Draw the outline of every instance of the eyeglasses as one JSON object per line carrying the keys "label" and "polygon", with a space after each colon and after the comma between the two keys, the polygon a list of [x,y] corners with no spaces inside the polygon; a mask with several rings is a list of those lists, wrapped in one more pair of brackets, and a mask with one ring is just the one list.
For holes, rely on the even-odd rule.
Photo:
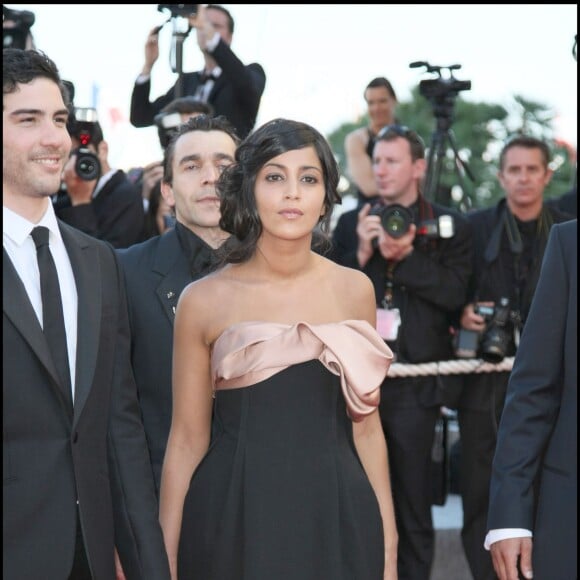
{"label": "eyeglasses", "polygon": [[409,142],[419,144],[424,148],[425,146],[421,137],[414,131],[405,125],[393,124],[384,126],[380,129],[375,138],[375,142],[382,139],[387,140],[390,138],[402,137],[408,140]]}

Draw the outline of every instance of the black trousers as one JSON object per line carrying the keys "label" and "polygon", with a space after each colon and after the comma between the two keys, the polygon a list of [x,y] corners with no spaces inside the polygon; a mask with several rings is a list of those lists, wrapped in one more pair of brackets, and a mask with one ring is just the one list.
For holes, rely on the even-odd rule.
{"label": "black trousers", "polygon": [[435,538],[431,509],[433,493],[431,454],[434,437],[435,424],[440,413],[439,406],[429,407],[416,406],[408,407],[391,407],[387,401],[381,401],[380,414],[388,448],[393,497],[397,527],[399,536],[398,553],[398,580],[429,580],[434,554]]}

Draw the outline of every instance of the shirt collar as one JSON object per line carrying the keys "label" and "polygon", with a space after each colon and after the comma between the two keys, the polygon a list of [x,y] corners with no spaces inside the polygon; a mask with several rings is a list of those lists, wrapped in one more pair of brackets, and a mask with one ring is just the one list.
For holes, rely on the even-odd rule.
{"label": "shirt collar", "polygon": [[47,207],[44,214],[38,223],[33,223],[5,206],[3,206],[3,234],[8,236],[17,246],[21,246],[26,240],[31,233],[32,229],[37,226],[44,226],[48,228],[51,234],[60,240],[61,235],[57,220],[51,200],[47,197]]}

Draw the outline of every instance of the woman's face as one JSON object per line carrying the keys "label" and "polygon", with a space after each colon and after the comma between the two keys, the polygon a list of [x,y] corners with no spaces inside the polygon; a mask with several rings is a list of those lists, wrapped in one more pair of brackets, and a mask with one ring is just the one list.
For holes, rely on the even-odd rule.
{"label": "woman's face", "polygon": [[263,230],[262,237],[267,236],[290,240],[310,236],[320,218],[324,214],[325,186],[321,162],[313,145],[304,148],[288,151],[269,160],[258,172],[255,184],[255,194],[256,204]]}

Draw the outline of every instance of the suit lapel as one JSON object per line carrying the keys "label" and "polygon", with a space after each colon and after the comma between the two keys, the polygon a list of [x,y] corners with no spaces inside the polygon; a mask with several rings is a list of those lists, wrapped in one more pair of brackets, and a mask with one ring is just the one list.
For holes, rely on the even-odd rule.
{"label": "suit lapel", "polygon": [[90,391],[94,375],[99,343],[102,302],[101,298],[102,276],[96,247],[87,243],[83,238],[75,233],[73,229],[60,224],[63,238],[70,259],[76,282],[78,299],[78,319],[74,410],[74,422],[77,422]]}
{"label": "suit lapel", "polygon": [[163,309],[173,327],[178,298],[184,287],[192,281],[189,271],[189,266],[174,229],[160,238],[158,249],[155,258],[153,266],[153,270],[161,276],[161,281],[156,289],[156,293]]}
{"label": "suit lapel", "polygon": [[52,379],[51,384],[55,389],[64,408],[70,416],[70,406],[65,395],[47,341],[24,286],[13,265],[7,253],[4,250],[3,257],[3,311],[22,335],[47,371]]}

